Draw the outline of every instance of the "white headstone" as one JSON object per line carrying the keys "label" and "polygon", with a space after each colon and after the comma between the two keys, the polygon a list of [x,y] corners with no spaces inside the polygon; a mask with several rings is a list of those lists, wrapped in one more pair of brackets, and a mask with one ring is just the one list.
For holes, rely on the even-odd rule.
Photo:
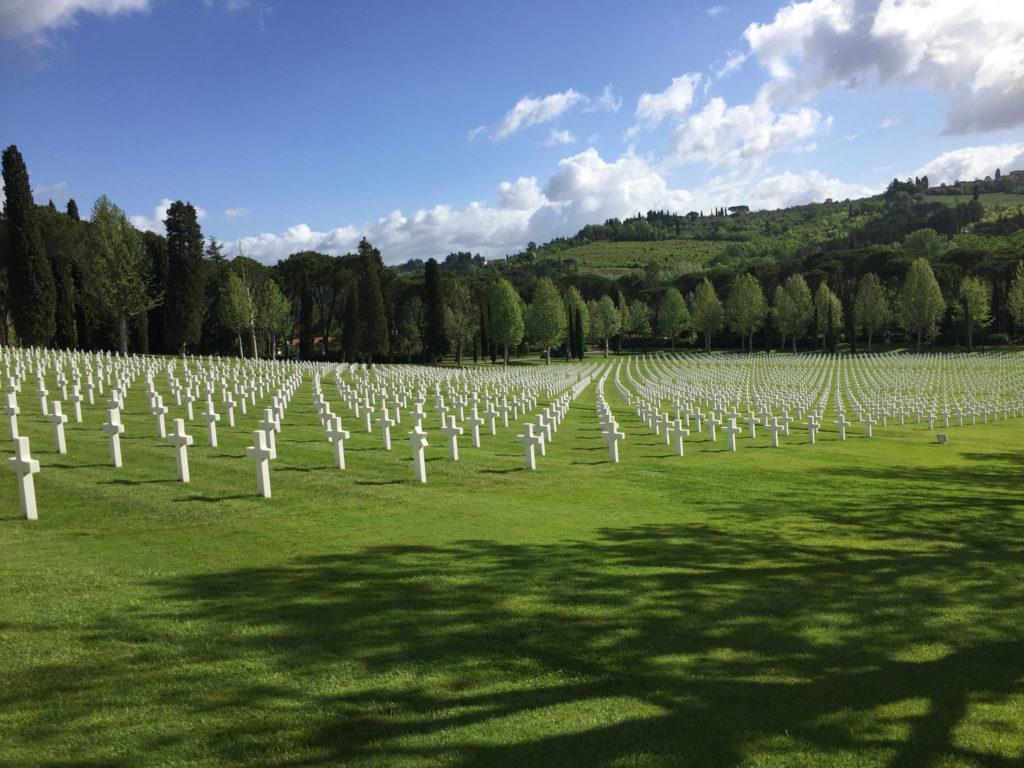
{"label": "white headstone", "polygon": [[40,468],[39,462],[31,457],[28,437],[24,436],[13,437],[15,456],[8,459],[8,468],[17,474],[22,515],[23,519],[37,520],[37,513],[33,475],[39,472]]}

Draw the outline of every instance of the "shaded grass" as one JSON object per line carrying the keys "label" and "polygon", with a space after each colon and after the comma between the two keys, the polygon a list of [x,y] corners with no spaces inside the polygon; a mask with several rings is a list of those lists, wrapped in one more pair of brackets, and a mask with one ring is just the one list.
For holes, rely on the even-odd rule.
{"label": "shaded grass", "polygon": [[86,425],[68,425],[68,456],[54,454],[50,426],[27,413],[21,422],[44,469],[36,478],[40,521],[20,522],[13,473],[0,474],[0,765],[910,765],[1019,765],[1024,756],[1024,512],[1019,420],[950,430],[946,447],[922,426],[891,427],[841,443],[827,426],[814,447],[797,428],[781,449],[770,449],[768,437],[740,438],[736,454],[695,434],[679,459],[613,397],[626,439],[618,465],[607,464],[589,390],[574,406],[535,472],[526,472],[512,426],[475,451],[464,436],[457,465],[449,461],[441,434],[431,430],[425,487],[412,482],[411,454],[396,428],[389,454],[348,415],[347,471],[337,471],[313,415],[307,382],[287,412],[271,471],[274,499],[256,499],[254,469],[244,454],[257,416],[219,432],[220,448],[207,448],[202,422],[194,422],[190,485],[176,483],[172,449],[157,439],[140,390],[128,394],[123,469],[109,468],[100,408],[89,410]]}

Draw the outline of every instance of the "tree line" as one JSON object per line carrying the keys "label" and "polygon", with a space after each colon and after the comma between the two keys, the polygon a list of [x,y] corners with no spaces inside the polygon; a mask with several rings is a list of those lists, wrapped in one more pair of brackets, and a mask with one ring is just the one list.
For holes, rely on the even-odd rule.
{"label": "tree line", "polygon": [[[306,250],[268,267],[242,254],[228,260],[220,242],[203,236],[194,206],[178,200],[169,207],[162,234],[137,231],[114,203],[102,195],[84,220],[72,199],[64,210],[34,204],[25,163],[14,145],[2,153],[6,206],[0,221],[0,331],[2,343],[169,354],[191,353],[261,357],[292,355],[305,359],[439,362],[450,354],[460,366],[466,358],[508,362],[512,354],[532,349],[547,358],[581,359],[592,344],[608,352],[651,344],[783,348],[805,341],[828,350],[844,339],[855,350],[860,339],[869,347],[880,334],[904,333],[917,346],[935,340],[972,347],[978,332],[1024,328],[1024,232],[1007,236],[943,235],[927,227],[884,247],[820,247],[770,256],[742,243],[700,271],[680,275],[653,263],[618,281],[572,270],[550,253],[490,263],[468,253],[385,268],[380,251],[364,238],[355,252],[338,257]],[[679,216],[649,211],[647,217],[665,229],[681,220],[715,219],[739,230],[758,216],[736,207],[732,217]],[[791,231],[766,217],[756,226],[764,237],[788,238]],[[897,194],[884,204],[895,214],[907,208],[906,195]],[[826,223],[854,207],[826,203]],[[802,209],[788,210],[785,215],[800,218]]]}

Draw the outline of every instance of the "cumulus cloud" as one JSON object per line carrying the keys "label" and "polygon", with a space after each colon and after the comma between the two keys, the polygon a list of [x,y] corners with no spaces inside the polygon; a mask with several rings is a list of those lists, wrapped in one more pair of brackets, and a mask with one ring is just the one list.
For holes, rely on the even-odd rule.
{"label": "cumulus cloud", "polygon": [[864,197],[875,194],[879,191],[860,184],[850,183],[828,177],[816,169],[805,173],[797,174],[789,172],[762,179],[752,186],[744,198],[751,207],[757,209],[774,209],[822,201],[826,199],[841,200]]}
{"label": "cumulus cloud", "polygon": [[[174,201],[164,197],[154,209],[152,217],[148,217],[144,215],[134,215],[128,217],[131,224],[137,229],[144,231],[150,231],[159,234],[165,234],[166,230],[163,222],[167,217],[167,211]],[[198,221],[204,219],[208,213],[205,210],[197,206],[193,206],[196,210]]]}
{"label": "cumulus cloud", "polygon": [[[639,97],[635,115],[640,124],[649,129],[654,129],[667,118],[678,118],[683,116],[693,101],[695,89],[702,77],[699,73],[688,73],[673,79],[670,85],[662,92],[653,94],[646,92]],[[631,131],[636,133],[637,125]]]}
{"label": "cumulus cloud", "polygon": [[542,98],[524,97],[508,112],[493,131],[492,138],[497,141],[503,140],[523,127],[527,127],[552,120],[586,98],[571,88],[561,93],[551,94]]}
{"label": "cumulus cloud", "polygon": [[1012,127],[1024,123],[1024,16],[1015,4],[1003,2],[964,3],[959,0],[810,0],[784,6],[769,24],[750,24],[744,33],[752,52],[775,80],[775,90],[804,97],[838,83],[854,89],[872,75],[880,80],[916,84],[950,95],[946,133],[956,133]]}
{"label": "cumulus cloud", "polygon": [[73,24],[77,16],[84,13],[89,14],[112,16],[122,13],[149,11],[150,0],[12,0],[0,4],[0,36],[8,38],[37,37],[49,30]]}
{"label": "cumulus cloud", "polygon": [[520,251],[530,239],[539,242],[574,232],[586,224],[614,217],[626,217],[648,209],[691,210],[693,198],[689,191],[670,188],[665,179],[644,160],[629,153],[611,163],[605,160],[592,148],[560,161],[558,169],[542,188],[534,176],[500,184],[494,205],[473,201],[461,210],[443,204],[407,215],[397,210],[369,224],[317,231],[302,223],[277,234],[265,233],[235,241],[236,248],[266,263],[273,263],[297,251],[310,249],[339,255],[353,250],[364,235],[377,246],[388,263],[400,263],[413,258],[442,258],[450,252],[469,251],[494,259]]}
{"label": "cumulus cloud", "polygon": [[931,186],[960,180],[970,180],[992,176],[998,167],[1003,173],[1013,170],[1024,169],[1024,143],[1006,143],[995,145],[966,147],[947,152],[933,159],[915,171],[914,176],[928,175]]}
{"label": "cumulus cloud", "polygon": [[675,151],[666,161],[666,166],[671,167],[686,163],[707,162],[716,165],[744,162],[759,162],[831,126],[832,119],[811,108],[802,108],[781,113],[775,112],[763,92],[753,103],[729,107],[721,97],[712,98],[701,112],[681,123],[673,135]]}

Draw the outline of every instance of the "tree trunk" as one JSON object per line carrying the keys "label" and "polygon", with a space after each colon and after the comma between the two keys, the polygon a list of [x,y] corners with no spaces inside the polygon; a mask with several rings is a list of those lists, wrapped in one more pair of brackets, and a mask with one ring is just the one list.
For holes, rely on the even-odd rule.
{"label": "tree trunk", "polygon": [[921,338],[922,334],[921,330],[918,330],[917,335],[917,342],[916,351],[919,355],[920,352],[921,346]]}
{"label": "tree trunk", "polygon": [[546,364],[550,366],[551,360],[551,352],[550,347],[549,345],[546,349]]}
{"label": "tree trunk", "polygon": [[793,354],[796,354],[797,350],[796,345],[796,338],[795,333],[792,337],[792,350]]}
{"label": "tree trunk", "polygon": [[706,330],[705,334],[706,346],[706,352],[710,353],[710,332]]}
{"label": "tree trunk", "polygon": [[609,355],[609,340],[606,336],[604,346],[604,358],[607,359]]}
{"label": "tree trunk", "polygon": [[237,333],[239,355],[240,359],[244,359],[244,356],[241,331]]}
{"label": "tree trunk", "polygon": [[259,357],[257,345],[257,341],[255,329],[253,326],[250,326],[251,339],[252,349],[252,355],[253,359],[258,359]]}
{"label": "tree trunk", "polygon": [[504,345],[504,367],[507,368],[509,364],[509,349],[508,345]]}
{"label": "tree trunk", "polygon": [[872,340],[873,332],[869,328],[868,333],[868,352],[872,351]]}

